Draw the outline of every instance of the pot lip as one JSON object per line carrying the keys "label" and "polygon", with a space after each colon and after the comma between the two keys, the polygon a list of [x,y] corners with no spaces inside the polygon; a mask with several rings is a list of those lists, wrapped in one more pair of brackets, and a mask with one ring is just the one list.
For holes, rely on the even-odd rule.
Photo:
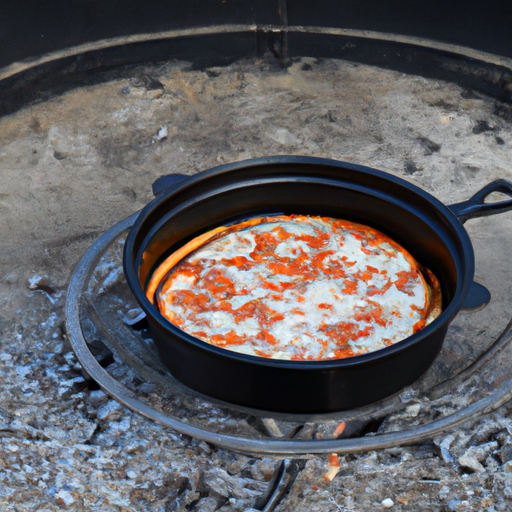
{"label": "pot lip", "polygon": [[[458,312],[473,280],[474,270],[474,254],[469,236],[457,216],[441,201],[417,186],[397,176],[369,167],[342,161],[316,157],[291,155],[280,155],[238,161],[225,164],[203,171],[191,176],[184,175],[185,179],[159,195],[141,210],[129,233],[124,246],[123,264],[125,276],[132,292],[151,323],[156,323],[155,327],[160,331],[166,332],[181,342],[193,345],[196,349],[241,363],[292,370],[326,370],[370,364],[392,356],[425,339],[448,326]],[[296,361],[266,358],[239,353],[210,344],[188,334],[169,322],[147,298],[139,282],[132,258],[136,235],[146,219],[148,213],[152,211],[175,194],[201,181],[221,174],[235,172],[241,169],[278,164],[301,164],[342,168],[374,176],[386,180],[403,187],[425,199],[446,219],[457,235],[463,249],[464,257],[464,271],[458,277],[454,294],[450,303],[434,321],[416,333],[392,345],[368,353],[341,359],[306,361]]]}

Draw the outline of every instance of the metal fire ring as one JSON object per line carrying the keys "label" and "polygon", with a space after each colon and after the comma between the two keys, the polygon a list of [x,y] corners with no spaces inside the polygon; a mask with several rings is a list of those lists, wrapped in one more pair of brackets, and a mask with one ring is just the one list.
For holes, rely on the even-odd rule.
{"label": "metal fire ring", "polygon": [[[139,214],[135,213],[108,230],[92,245],[79,262],[71,278],[67,294],[66,311],[66,324],[70,343],[84,369],[103,390],[131,410],[166,427],[220,447],[247,454],[272,456],[281,458],[306,456],[310,454],[349,453],[377,450],[420,442],[482,415],[490,413],[512,399],[512,377],[504,380],[487,396],[481,398],[464,408],[435,421],[406,430],[395,432],[340,439],[307,439],[278,437],[266,439],[260,439],[224,434],[197,427],[162,412],[144,402],[131,390],[117,380],[104,369],[91,352],[90,348],[84,336],[83,326],[81,322],[81,310],[87,286],[96,267],[114,241],[118,240],[133,224]],[[498,354],[512,339],[512,320],[489,350],[457,376],[428,390],[431,396],[441,396],[444,391],[462,383],[488,360]],[[317,415],[316,418],[333,419],[332,415]]]}

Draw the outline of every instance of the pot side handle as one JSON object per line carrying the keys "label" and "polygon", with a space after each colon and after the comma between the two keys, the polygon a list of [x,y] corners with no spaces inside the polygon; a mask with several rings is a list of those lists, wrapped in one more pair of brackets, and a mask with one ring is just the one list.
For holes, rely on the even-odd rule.
{"label": "pot side handle", "polygon": [[470,219],[497,214],[512,210],[512,199],[496,202],[486,203],[484,202],[487,196],[494,192],[500,192],[507,195],[512,198],[512,182],[502,179],[498,179],[488,184],[469,199],[465,201],[448,206],[450,209],[459,219],[463,223]]}
{"label": "pot side handle", "polygon": [[[463,223],[470,219],[501,213],[512,210],[512,199],[496,202],[486,203],[484,202],[487,196],[494,192],[501,192],[512,198],[512,183],[504,179],[500,179],[490,183],[472,196],[469,200],[449,206],[452,211],[459,219]],[[478,310],[487,305],[491,298],[490,292],[482,285],[476,282],[472,282],[468,293],[463,302],[461,309],[466,310]]]}
{"label": "pot side handle", "polygon": [[155,197],[159,195],[166,190],[171,187],[181,182],[185,179],[189,178],[189,176],[175,173],[173,174],[165,175],[160,177],[156,179],[152,185],[152,191]]}

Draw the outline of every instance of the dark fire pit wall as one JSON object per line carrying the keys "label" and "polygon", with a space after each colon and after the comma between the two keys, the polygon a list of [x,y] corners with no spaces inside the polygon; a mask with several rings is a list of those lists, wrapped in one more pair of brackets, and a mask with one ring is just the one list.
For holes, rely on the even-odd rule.
{"label": "dark fire pit wall", "polygon": [[0,4],[0,115],[11,113],[26,104],[70,88],[100,80],[107,72],[109,78],[124,65],[149,61],[180,59],[191,61],[198,67],[226,64],[238,58],[255,56],[270,51],[285,65],[292,56],[336,57],[430,77],[446,79],[508,101],[512,96],[512,75],[510,68],[512,53],[512,3],[505,0],[486,2],[479,0],[433,0],[429,2],[412,2],[408,0],[153,0],[46,0],[17,0]]}

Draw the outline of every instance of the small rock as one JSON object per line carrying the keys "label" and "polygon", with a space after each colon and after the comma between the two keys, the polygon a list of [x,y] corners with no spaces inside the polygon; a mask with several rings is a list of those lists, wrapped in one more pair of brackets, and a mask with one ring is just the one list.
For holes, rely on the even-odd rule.
{"label": "small rock", "polygon": [[209,454],[211,453],[211,449],[209,445],[205,442],[204,441],[199,443],[197,451],[200,454]]}
{"label": "small rock", "polygon": [[402,462],[410,462],[414,460],[414,455],[409,452],[404,452],[401,458]]}
{"label": "small rock", "polygon": [[222,68],[217,67],[213,67],[206,70],[206,73],[209,78],[215,78],[219,77],[222,73]]}
{"label": "small rock", "polygon": [[417,166],[415,162],[411,160],[407,160],[404,165],[404,172],[409,175],[413,175],[414,174],[420,170]]}
{"label": "small rock", "polygon": [[445,499],[450,495],[450,488],[447,486],[442,486],[438,493],[439,498],[444,500]]}
{"label": "small rock", "polygon": [[385,498],[381,503],[381,505],[385,508],[389,508],[393,507],[394,503],[394,501],[390,498]]}
{"label": "small rock", "polygon": [[405,410],[406,413],[410,416],[414,417],[418,416],[419,413],[421,409],[421,405],[419,404],[412,404],[414,405],[407,406]]}
{"label": "small rock", "polygon": [[64,505],[68,506],[74,503],[74,499],[70,493],[69,491],[62,489],[55,495],[56,501],[55,499],[56,504],[60,505]]}
{"label": "small rock", "polygon": [[118,432],[124,432],[128,431],[131,425],[131,419],[129,415],[126,415],[111,427]]}
{"label": "small rock", "polygon": [[[205,484],[211,491],[215,492],[221,496],[226,498],[247,499],[252,499],[261,495],[264,488],[265,488],[265,483],[260,490],[247,488],[246,486],[249,482],[249,480],[229,475],[226,471],[220,468],[213,468],[205,472]],[[252,481],[252,487],[255,487],[258,482]]]}
{"label": "small rock", "polygon": [[211,497],[205,497],[207,498],[202,498],[196,505],[194,509],[197,512],[214,512],[218,509],[218,505],[217,500]]}
{"label": "small rock", "polygon": [[109,399],[108,395],[106,394],[101,390],[93,390],[95,391],[91,391],[89,395],[88,400],[91,406],[97,408],[108,401]]}
{"label": "small rock", "polygon": [[142,75],[132,79],[130,84],[134,87],[139,88],[145,88],[146,91],[164,91],[164,85],[159,81],[147,75]]}
{"label": "small rock", "polygon": [[97,413],[97,418],[100,420],[105,420],[107,419],[111,421],[116,421],[120,419],[123,413],[122,406],[117,402],[113,400],[109,400],[108,402],[100,406]]}
{"label": "small rock", "polygon": [[452,443],[455,439],[456,438],[452,435],[447,435],[439,444],[439,445],[441,456],[445,462],[451,464],[455,463],[454,458],[449,449]]}
{"label": "small rock", "polygon": [[505,462],[502,467],[504,471],[512,471],[512,460],[508,460],[510,461]]}
{"label": "small rock", "polygon": [[14,272],[10,272],[6,274],[3,279],[4,283],[9,284],[15,284],[17,281],[17,276]]}
{"label": "small rock", "polygon": [[401,402],[404,403],[408,403],[418,398],[419,392],[417,389],[405,388],[399,396]]}
{"label": "small rock", "polygon": [[468,449],[462,456],[476,458],[480,462],[484,461],[490,453],[498,449],[499,445],[498,441],[493,441],[477,446],[473,446]]}
{"label": "small rock", "polygon": [[477,124],[473,127],[472,132],[474,134],[479,134],[483,133],[487,131],[494,131],[495,127],[490,126],[490,124],[486,121],[481,120],[477,122]]}
{"label": "small rock", "polygon": [[28,288],[31,290],[41,290],[46,292],[52,294],[56,293],[55,285],[48,276],[37,274],[28,279]]}
{"label": "small rock", "polygon": [[265,481],[270,481],[275,471],[278,464],[276,461],[268,459],[263,459],[258,461],[250,467],[251,476],[256,480]]}
{"label": "small rock", "polygon": [[477,472],[481,472],[485,471],[485,469],[475,457],[467,456],[463,456],[459,457],[458,462],[461,467],[467,468],[473,471]]}
{"label": "small rock", "polygon": [[462,503],[462,501],[457,499],[451,499],[446,505],[448,510],[452,512],[455,512],[459,510]]}
{"label": "small rock", "polygon": [[288,130],[284,128],[278,128],[273,134],[269,134],[272,139],[282,145],[287,145],[300,144],[301,142],[295,135]]}
{"label": "small rock", "polygon": [[501,449],[499,453],[501,461],[504,463],[508,461],[512,461],[512,444],[511,444],[506,443]]}
{"label": "small rock", "polygon": [[68,154],[64,152],[59,151],[55,150],[57,151],[54,151],[54,158],[58,160],[63,160],[67,158]]}
{"label": "small rock", "polygon": [[168,136],[168,130],[166,126],[160,128],[155,139],[160,140],[167,138]]}
{"label": "small rock", "polygon": [[268,431],[271,436],[276,437],[283,437],[283,434],[280,429],[279,426],[275,420],[271,418],[263,418],[262,422],[263,422]]}
{"label": "small rock", "polygon": [[33,370],[32,366],[29,364],[25,365],[17,365],[15,368],[16,373],[21,377],[25,377],[30,374]]}
{"label": "small rock", "polygon": [[69,351],[65,353],[64,352],[63,356],[65,360],[66,360],[68,364],[72,364],[75,361],[76,357],[75,353],[71,351]]}

